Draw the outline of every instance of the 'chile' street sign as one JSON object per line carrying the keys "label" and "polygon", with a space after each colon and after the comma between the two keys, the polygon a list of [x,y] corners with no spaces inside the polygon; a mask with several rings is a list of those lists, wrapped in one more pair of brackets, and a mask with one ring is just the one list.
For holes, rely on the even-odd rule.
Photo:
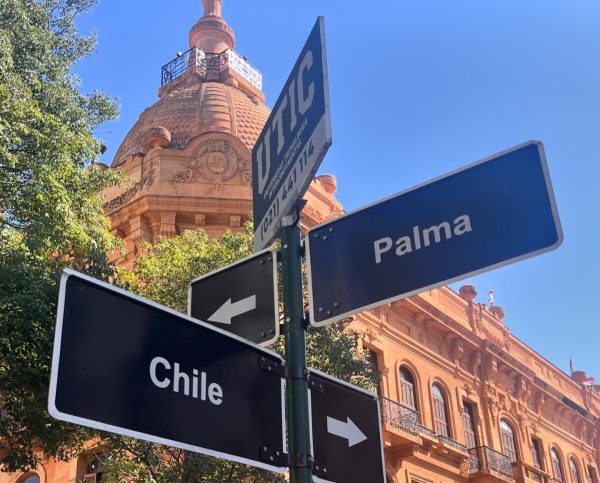
{"label": "'chile' street sign", "polygon": [[528,142],[386,199],[314,228],[305,235],[309,273],[310,318],[313,325],[320,326],[384,303],[390,302],[479,273],[555,249],[561,244],[563,237],[542,143]]}
{"label": "'chile' street sign", "polygon": [[268,369],[282,365],[282,359],[276,354],[244,340],[113,286],[67,269],[61,281],[48,404],[50,414],[57,419],[123,435],[219,457],[281,473],[286,471],[284,402],[283,380]]}
{"label": "'chile' street sign", "polygon": [[332,142],[324,25],[324,17],[319,17],[300,54],[252,152],[253,178],[254,242],[256,251],[265,248],[274,240],[281,226],[281,218],[290,214],[297,200],[302,197]]}

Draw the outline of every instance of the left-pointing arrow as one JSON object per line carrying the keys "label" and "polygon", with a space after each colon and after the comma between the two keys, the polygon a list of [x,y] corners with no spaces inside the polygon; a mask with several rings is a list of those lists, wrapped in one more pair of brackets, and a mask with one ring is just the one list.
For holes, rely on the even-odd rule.
{"label": "left-pointing arrow", "polygon": [[351,419],[347,416],[347,422],[340,421],[331,417],[327,417],[327,431],[330,433],[348,440],[348,446],[350,447],[367,439],[366,435],[361,431]]}
{"label": "left-pointing arrow", "polygon": [[253,295],[232,303],[230,298],[216,311],[208,318],[208,322],[213,322],[225,324],[231,324],[231,319],[235,317],[255,309],[256,307],[256,295]]}

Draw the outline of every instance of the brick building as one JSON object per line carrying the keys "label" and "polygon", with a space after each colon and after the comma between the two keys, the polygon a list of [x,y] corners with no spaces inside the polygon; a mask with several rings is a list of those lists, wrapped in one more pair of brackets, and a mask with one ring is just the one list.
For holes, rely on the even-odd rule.
{"label": "brick building", "polygon": [[[464,285],[458,294],[446,287],[428,291],[355,316],[354,326],[360,334],[359,344],[368,349],[382,377],[379,387],[387,480],[391,483],[530,482],[597,483],[600,460],[600,387],[585,385],[586,375],[580,371],[568,376],[510,333],[501,307],[477,303],[475,286]],[[261,91],[261,73],[234,51],[235,35],[221,15],[221,0],[204,0],[204,14],[190,30],[190,49],[163,66],[159,100],[143,112],[120,146],[109,169],[122,169],[132,180],[126,188],[107,192],[106,212],[111,219],[114,233],[126,240],[126,254],[113,254],[116,262],[131,268],[143,242],[155,242],[162,236],[172,236],[192,228],[203,228],[213,238],[228,229],[239,230],[251,212],[251,150],[269,114]],[[98,481],[102,475],[102,461],[83,456],[68,463],[50,461],[23,475],[0,474],[0,483]],[[334,176],[322,175],[313,180],[306,197],[308,201],[300,221],[306,229],[344,212],[334,195],[337,186]]]}

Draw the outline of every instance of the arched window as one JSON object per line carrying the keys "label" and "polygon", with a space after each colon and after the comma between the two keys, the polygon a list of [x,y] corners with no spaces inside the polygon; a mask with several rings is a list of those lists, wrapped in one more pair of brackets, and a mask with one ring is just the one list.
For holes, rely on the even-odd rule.
{"label": "arched window", "polygon": [[501,435],[502,439],[503,453],[513,462],[517,461],[518,458],[517,453],[517,448],[515,440],[514,432],[511,426],[505,419],[501,419],[500,422]]}
{"label": "arched window", "polygon": [[449,432],[446,401],[444,393],[441,387],[437,384],[432,384],[432,390],[435,422],[436,434],[448,437],[450,436]]}
{"label": "arched window", "polygon": [[580,477],[578,468],[575,460],[572,456],[569,460],[569,466],[571,477],[572,483],[581,483],[581,479]]}
{"label": "arched window", "polygon": [[551,458],[553,471],[555,479],[560,482],[564,481],[563,476],[562,466],[559,455],[556,448],[551,448]]}
{"label": "arched window", "polygon": [[411,373],[407,368],[403,366],[399,369],[400,383],[400,399],[401,404],[414,410],[416,409],[415,386],[414,379]]}

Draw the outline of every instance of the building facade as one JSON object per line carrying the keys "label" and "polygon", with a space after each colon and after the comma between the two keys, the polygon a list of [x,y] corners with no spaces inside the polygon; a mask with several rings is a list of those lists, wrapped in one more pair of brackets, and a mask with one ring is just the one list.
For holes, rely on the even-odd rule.
{"label": "building facade", "polygon": [[[504,309],[476,302],[476,287],[465,284],[458,294],[446,287],[425,292],[358,315],[353,322],[362,348],[368,349],[381,377],[378,392],[380,396],[386,473],[389,483],[530,482],[598,483],[600,459],[600,387],[585,385],[586,375],[578,371],[568,376],[512,335],[504,320]],[[159,100],[143,112],[118,149],[110,169],[119,169],[129,176],[127,186],[107,192],[105,208],[115,234],[124,239],[127,251],[110,255],[116,263],[131,269],[144,244],[182,233],[187,229],[202,228],[213,238],[228,230],[241,230],[252,209],[251,151],[269,115],[261,88],[262,75],[234,50],[236,36],[221,15],[221,0],[203,0],[204,14],[189,31],[190,49],[163,66]],[[68,463],[49,460],[28,474],[0,474],[0,483],[50,483],[101,480],[102,460],[84,455]],[[312,180],[300,221],[304,230],[344,213],[335,197],[336,183],[334,176],[323,175]]]}
{"label": "building facade", "polygon": [[600,394],[597,386],[584,386],[585,374],[579,371],[569,377],[514,336],[503,322],[504,309],[475,302],[476,288],[465,284],[458,294],[446,287],[425,292],[360,315],[355,322],[362,334],[361,343],[372,351],[381,375],[380,392],[387,478],[389,482],[423,483],[468,481],[493,482],[553,482],[594,483],[598,481],[600,418]]}

